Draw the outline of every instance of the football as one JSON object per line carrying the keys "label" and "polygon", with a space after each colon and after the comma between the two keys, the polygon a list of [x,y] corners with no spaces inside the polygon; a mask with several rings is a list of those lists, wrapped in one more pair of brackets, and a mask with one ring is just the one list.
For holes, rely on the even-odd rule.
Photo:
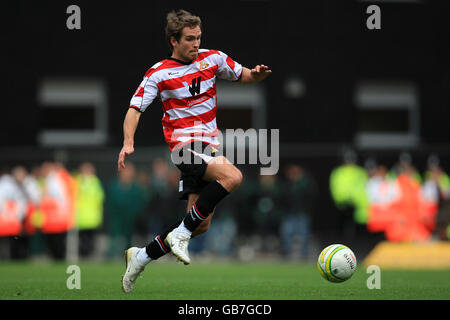
{"label": "football", "polygon": [[337,283],[346,281],[352,276],[356,269],[357,263],[355,255],[351,249],[344,245],[340,244],[332,244],[323,249],[318,258],[317,267],[322,277],[331,282]]}

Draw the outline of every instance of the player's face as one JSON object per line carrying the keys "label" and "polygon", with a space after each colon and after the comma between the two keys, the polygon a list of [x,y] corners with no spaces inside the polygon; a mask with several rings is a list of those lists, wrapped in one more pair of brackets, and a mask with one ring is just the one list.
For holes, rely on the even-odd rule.
{"label": "player's face", "polygon": [[173,51],[173,57],[187,62],[193,61],[197,58],[200,45],[201,34],[201,30],[199,26],[193,28],[189,27],[183,27],[182,34],[179,41],[172,41]]}

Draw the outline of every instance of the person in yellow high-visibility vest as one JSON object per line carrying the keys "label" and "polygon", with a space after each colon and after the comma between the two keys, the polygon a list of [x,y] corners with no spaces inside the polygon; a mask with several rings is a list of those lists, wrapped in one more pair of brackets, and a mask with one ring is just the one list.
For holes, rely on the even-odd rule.
{"label": "person in yellow high-visibility vest", "polygon": [[79,251],[80,257],[87,257],[95,250],[95,239],[96,233],[102,225],[103,221],[103,212],[104,190],[101,182],[96,175],[96,171],[94,165],[89,162],[84,162],[79,166],[79,171],[75,176],[75,180],[77,184],[76,213],[76,225],[79,231]]}
{"label": "person in yellow high-visibility vest", "polygon": [[342,212],[352,210],[351,214],[352,214],[354,222],[362,225],[367,223],[368,217],[369,202],[366,187],[369,177],[367,171],[362,167],[356,164],[356,154],[352,151],[347,151],[344,155],[344,163],[332,170],[330,177],[330,192],[337,209]]}

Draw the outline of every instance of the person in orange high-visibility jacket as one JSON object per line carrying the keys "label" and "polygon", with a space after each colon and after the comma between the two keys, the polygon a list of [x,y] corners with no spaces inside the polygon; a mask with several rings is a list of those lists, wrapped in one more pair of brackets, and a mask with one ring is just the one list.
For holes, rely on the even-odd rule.
{"label": "person in orange high-visibility jacket", "polygon": [[19,216],[19,211],[18,204],[14,201],[4,201],[0,209],[0,237],[11,236],[17,236],[21,233],[22,227],[22,223]]}
{"label": "person in orange high-visibility jacket", "polygon": [[59,260],[65,259],[65,245],[67,232],[75,226],[75,209],[76,187],[74,180],[66,169],[60,164],[47,162],[42,165],[43,176],[45,176],[43,195],[40,206],[43,220],[41,230],[46,235],[46,241],[52,257]]}
{"label": "person in orange high-visibility jacket", "polygon": [[18,189],[17,185],[13,176],[6,172],[0,176],[0,237],[13,236],[17,236],[21,234],[22,228],[22,223],[25,212],[26,200]]}
{"label": "person in orange high-visibility jacket", "polygon": [[28,257],[29,237],[35,230],[34,226],[30,223],[30,218],[33,214],[34,208],[39,202],[39,188],[36,181],[28,175],[26,168],[20,165],[15,167],[11,170],[11,174],[6,174],[1,178],[0,187],[0,236],[10,236],[10,258],[15,259],[24,259]]}
{"label": "person in orange high-visibility jacket", "polygon": [[389,179],[387,175],[387,171],[386,167],[382,165],[378,165],[374,172],[373,176],[369,180],[366,186],[367,191],[370,204],[369,207],[369,216],[367,224],[367,230],[372,233],[377,232],[384,232],[387,226],[391,224],[396,213],[397,208],[396,203],[400,196],[400,192],[399,187],[395,180]]}
{"label": "person in orange high-visibility jacket", "polygon": [[41,209],[43,216],[42,232],[48,234],[60,233],[65,232],[73,228],[75,221],[75,206],[76,188],[75,181],[63,166],[59,164],[49,163],[44,163],[43,168],[44,174],[46,178],[44,189],[43,197],[41,201]]}
{"label": "person in orange high-visibility jacket", "polygon": [[399,186],[401,195],[395,205],[396,207],[395,214],[391,223],[385,228],[385,235],[388,240],[396,242],[403,241],[415,241],[422,242],[430,240],[431,234],[430,230],[423,225],[421,209],[422,210],[420,202],[420,184],[414,179],[406,173],[402,173],[397,178],[397,182]]}
{"label": "person in orange high-visibility jacket", "polygon": [[35,234],[37,230],[37,226],[33,222],[38,211],[41,199],[41,191],[40,186],[37,180],[23,168],[18,170],[23,170],[24,177],[21,183],[23,189],[27,196],[27,204],[25,213],[25,217],[23,223],[23,233],[26,235],[31,235]]}

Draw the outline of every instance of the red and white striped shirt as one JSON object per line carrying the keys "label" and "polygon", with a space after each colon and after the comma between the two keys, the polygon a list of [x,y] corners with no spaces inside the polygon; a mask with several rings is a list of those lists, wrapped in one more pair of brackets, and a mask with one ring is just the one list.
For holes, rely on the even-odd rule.
{"label": "red and white striped shirt", "polygon": [[216,76],[222,79],[234,81],[239,80],[242,74],[242,66],[220,51],[214,50],[200,49],[197,59],[188,64],[173,58],[168,58],[153,65],[146,73],[143,80],[130,101],[130,106],[142,112],[150,105],[159,93],[162,102],[164,114],[162,120],[163,131],[170,150],[177,149],[195,140],[199,140],[219,148],[218,131],[216,120],[217,103],[216,90]]}

